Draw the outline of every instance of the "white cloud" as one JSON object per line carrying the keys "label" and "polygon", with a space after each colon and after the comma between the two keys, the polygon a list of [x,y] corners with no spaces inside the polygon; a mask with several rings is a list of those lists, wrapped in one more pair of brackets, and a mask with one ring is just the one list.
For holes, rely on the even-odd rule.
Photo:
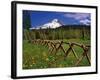
{"label": "white cloud", "polygon": [[91,21],[90,18],[90,14],[88,13],[68,13],[63,15],[65,16],[63,17],[67,17],[72,18],[80,22],[81,24],[90,25]]}
{"label": "white cloud", "polygon": [[83,19],[85,20],[80,20],[80,23],[87,25],[90,25],[91,21],[88,19]]}
{"label": "white cloud", "polygon": [[77,20],[85,19],[91,16],[90,15],[89,13],[68,13],[63,15],[66,17],[68,17],[73,18]]}

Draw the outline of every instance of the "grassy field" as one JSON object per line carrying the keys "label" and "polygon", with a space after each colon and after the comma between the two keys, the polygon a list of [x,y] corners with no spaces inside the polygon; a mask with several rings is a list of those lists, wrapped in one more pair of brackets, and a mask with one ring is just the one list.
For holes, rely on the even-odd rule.
{"label": "grassy field", "polygon": [[[77,60],[72,53],[71,51],[67,58],[64,59],[64,55],[63,51],[59,50],[56,55],[54,53],[50,53],[48,47],[41,45],[34,44],[26,42],[28,41],[26,40],[24,40],[23,43],[23,69],[36,69],[49,68],[53,68],[68,67],[75,67],[75,64]],[[65,40],[63,41],[70,42],[76,42],[82,44],[90,44],[90,40],[73,39],[68,39],[70,40]],[[83,52],[82,48],[75,46],[74,45],[74,49],[78,56],[79,57],[81,56]],[[90,65],[85,57],[80,64],[77,66],[90,66]],[[63,46],[66,51],[69,47],[68,45],[63,45]],[[89,52],[89,57],[90,55],[90,50]]]}

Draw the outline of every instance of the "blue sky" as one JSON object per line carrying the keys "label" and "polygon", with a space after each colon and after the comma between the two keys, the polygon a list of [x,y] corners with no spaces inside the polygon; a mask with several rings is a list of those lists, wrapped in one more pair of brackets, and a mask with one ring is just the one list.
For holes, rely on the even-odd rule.
{"label": "blue sky", "polygon": [[28,15],[30,15],[31,27],[37,27],[49,22],[50,22],[54,19],[58,19],[62,24],[67,25],[75,25],[73,24],[77,25],[81,25],[79,24],[84,25],[82,24],[86,25],[90,25],[91,23],[91,14],[89,13],[79,13],[75,12],[77,13],[73,12],[75,13],[71,12],[59,12],[45,11],[28,11],[24,10],[23,13],[23,19],[25,19],[26,15],[30,14]]}

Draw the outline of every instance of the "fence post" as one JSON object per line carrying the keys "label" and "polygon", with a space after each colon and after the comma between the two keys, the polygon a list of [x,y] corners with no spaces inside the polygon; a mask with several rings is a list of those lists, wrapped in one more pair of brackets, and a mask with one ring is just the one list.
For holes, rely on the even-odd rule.
{"label": "fence post", "polygon": [[74,45],[70,43],[69,44],[69,49],[67,50],[65,54],[65,58],[66,58],[71,50],[71,47]]}
{"label": "fence post", "polygon": [[87,46],[82,45],[82,47],[84,51],[80,59],[76,62],[75,66],[76,66],[82,61],[85,56],[86,56],[86,57],[88,61],[90,65],[91,63],[91,62],[87,54],[89,49],[90,48],[85,47]]}

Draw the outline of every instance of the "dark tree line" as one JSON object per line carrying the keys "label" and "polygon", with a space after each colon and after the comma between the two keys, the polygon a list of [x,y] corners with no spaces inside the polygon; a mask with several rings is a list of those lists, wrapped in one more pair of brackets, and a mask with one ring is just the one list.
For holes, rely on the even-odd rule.
{"label": "dark tree line", "polygon": [[63,39],[90,39],[90,26],[82,25],[74,25],[76,26],[72,25],[68,25],[66,26],[62,26],[58,28],[54,29],[49,29],[51,28],[45,29],[39,29],[37,30],[33,29],[35,30],[30,30],[24,29],[24,39],[29,39],[25,37],[30,36],[32,40],[33,39],[41,39],[46,40],[44,39],[48,40],[52,40]]}

